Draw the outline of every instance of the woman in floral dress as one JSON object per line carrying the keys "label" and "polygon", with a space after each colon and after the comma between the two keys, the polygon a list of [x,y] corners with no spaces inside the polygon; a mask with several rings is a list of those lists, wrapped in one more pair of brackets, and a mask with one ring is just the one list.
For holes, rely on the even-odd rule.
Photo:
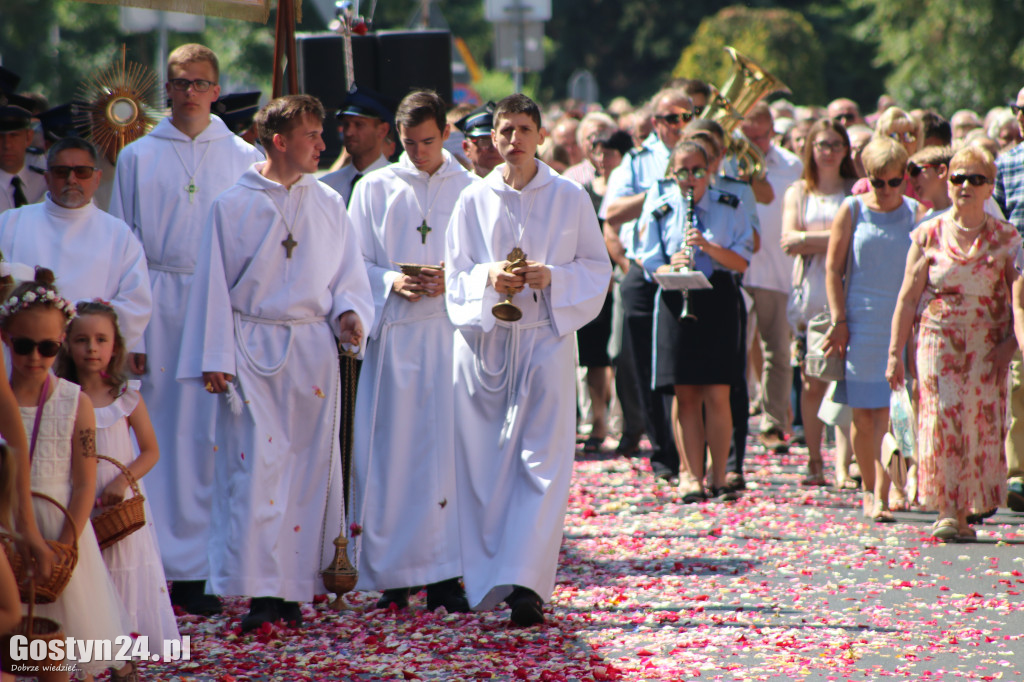
{"label": "woman in floral dress", "polygon": [[904,279],[893,322],[886,377],[894,389],[904,383],[903,352],[916,320],[919,330],[916,359],[920,403],[918,425],[919,494],[923,503],[940,513],[931,533],[941,540],[973,540],[977,535],[966,519],[970,510],[996,508],[1005,497],[1006,470],[1004,448],[1007,389],[1006,372],[1017,343],[1013,336],[1010,289],[1017,276],[1013,262],[1022,239],[1011,225],[984,213],[984,203],[992,194],[996,168],[989,151],[970,145],[959,151],[950,162],[948,188],[953,204],[949,212],[925,222],[913,232]]}

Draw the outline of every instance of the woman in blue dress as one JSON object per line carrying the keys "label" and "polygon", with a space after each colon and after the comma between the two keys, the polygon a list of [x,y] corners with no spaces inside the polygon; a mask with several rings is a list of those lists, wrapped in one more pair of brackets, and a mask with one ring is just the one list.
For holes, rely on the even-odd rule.
{"label": "woman in blue dress", "polygon": [[[881,463],[881,441],[888,428],[890,388],[885,376],[891,323],[903,277],[902,272],[911,243],[910,233],[924,214],[926,207],[903,195],[908,154],[901,144],[887,137],[874,138],[862,151],[862,159],[871,187],[869,193],[847,197],[832,224],[826,263],[826,283],[832,326],[825,344],[826,353],[845,357],[845,379],[838,383],[833,400],[853,407],[853,448],[862,476],[864,514],[878,522],[892,522],[894,518],[888,506],[889,477]],[[848,289],[844,298],[843,279],[849,277]]]}

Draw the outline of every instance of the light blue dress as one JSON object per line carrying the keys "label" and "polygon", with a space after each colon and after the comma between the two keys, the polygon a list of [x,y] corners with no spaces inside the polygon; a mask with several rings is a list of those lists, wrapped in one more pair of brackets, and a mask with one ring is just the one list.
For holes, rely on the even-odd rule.
{"label": "light blue dress", "polygon": [[902,206],[891,212],[882,213],[868,209],[859,196],[850,196],[845,201],[851,212],[853,227],[851,277],[846,304],[846,315],[850,336],[846,359],[846,378],[837,385],[833,401],[857,408],[881,408],[889,406],[890,388],[885,378],[892,319],[902,283],[907,254],[911,244],[910,233],[915,227],[915,218],[919,204],[914,200],[904,196]]}

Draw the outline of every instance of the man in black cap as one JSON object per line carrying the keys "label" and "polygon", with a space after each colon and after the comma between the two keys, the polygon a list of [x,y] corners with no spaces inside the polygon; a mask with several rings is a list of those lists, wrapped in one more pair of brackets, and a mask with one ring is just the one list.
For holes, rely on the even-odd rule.
{"label": "man in black cap", "polygon": [[469,113],[455,124],[465,137],[462,142],[463,152],[472,164],[474,172],[480,177],[484,177],[503,161],[491,139],[491,132],[493,125],[493,117],[494,103],[489,101],[484,105]]}
{"label": "man in black cap", "polygon": [[347,97],[338,116],[342,124],[343,144],[351,159],[350,163],[338,170],[322,177],[321,181],[334,189],[349,203],[354,185],[367,173],[390,165],[383,152],[386,136],[393,127],[393,110],[383,95],[366,88],[354,87]]}
{"label": "man in black cap", "polygon": [[46,191],[46,183],[41,173],[34,171],[25,163],[27,152],[33,140],[32,115],[27,109],[7,103],[6,97],[0,96],[0,155],[0,212],[38,202],[42,199]]}

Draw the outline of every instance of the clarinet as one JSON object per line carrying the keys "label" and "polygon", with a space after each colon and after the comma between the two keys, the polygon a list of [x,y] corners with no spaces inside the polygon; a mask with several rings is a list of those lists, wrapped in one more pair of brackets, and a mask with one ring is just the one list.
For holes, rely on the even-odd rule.
{"label": "clarinet", "polygon": [[[692,256],[694,248],[686,243],[686,239],[690,230],[697,227],[695,212],[694,197],[694,192],[692,187],[686,189],[687,208],[684,229],[684,241],[683,252],[689,260]],[[689,312],[689,292],[687,288],[682,291],[683,300],[683,304],[679,319],[682,321],[697,321],[697,316]],[[691,266],[688,264],[680,270],[687,272],[692,270]]]}

